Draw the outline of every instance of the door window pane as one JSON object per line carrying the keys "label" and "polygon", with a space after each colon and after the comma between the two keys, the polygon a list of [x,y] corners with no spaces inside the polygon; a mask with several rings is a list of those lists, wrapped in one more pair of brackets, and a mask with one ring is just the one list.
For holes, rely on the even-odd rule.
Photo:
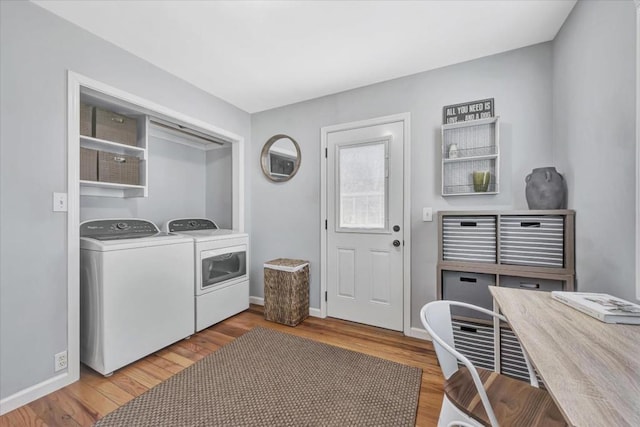
{"label": "door window pane", "polygon": [[338,146],[338,185],[339,227],[351,229],[386,229],[387,203],[386,191],[387,185],[386,160],[387,152],[387,141],[354,145]]}

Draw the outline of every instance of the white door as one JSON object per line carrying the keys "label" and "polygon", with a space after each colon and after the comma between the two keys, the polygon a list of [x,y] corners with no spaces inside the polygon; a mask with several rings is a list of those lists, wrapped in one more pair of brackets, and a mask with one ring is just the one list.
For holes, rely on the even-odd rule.
{"label": "white door", "polygon": [[403,331],[403,256],[404,252],[403,201],[403,150],[404,144],[403,121],[374,125],[327,133],[327,258],[327,312],[329,316],[399,331]]}

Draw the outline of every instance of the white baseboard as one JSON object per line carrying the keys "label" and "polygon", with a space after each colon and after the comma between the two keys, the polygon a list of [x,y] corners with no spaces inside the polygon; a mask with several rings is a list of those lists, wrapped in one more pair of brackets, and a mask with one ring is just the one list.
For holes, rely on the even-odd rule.
{"label": "white baseboard", "polygon": [[[264,298],[260,297],[250,296],[249,299],[251,304],[255,304],[257,305],[264,306]],[[317,308],[310,307],[309,310],[309,316],[322,318],[323,317],[321,314],[321,310]]]}
{"label": "white baseboard", "polygon": [[3,415],[26,404],[31,402],[68,385],[76,381],[66,372],[22,390],[12,395],[0,400],[0,415]]}
{"label": "white baseboard", "polygon": [[431,338],[428,332],[424,329],[423,328],[411,327],[409,331],[409,332],[408,336],[415,338],[424,340],[431,341]]}
{"label": "white baseboard", "polygon": [[250,296],[249,299],[250,304],[254,304],[262,306],[264,306],[264,298],[260,297]]}

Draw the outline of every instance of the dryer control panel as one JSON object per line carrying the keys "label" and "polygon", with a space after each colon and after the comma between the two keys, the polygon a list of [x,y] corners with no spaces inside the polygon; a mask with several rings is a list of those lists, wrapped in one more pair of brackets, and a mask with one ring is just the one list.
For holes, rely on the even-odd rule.
{"label": "dryer control panel", "polygon": [[153,236],[159,233],[159,230],[153,222],[139,219],[109,219],[107,220],[95,220],[83,222],[80,226],[80,236],[100,240],[110,240],[139,238]]}
{"label": "dryer control panel", "polygon": [[168,224],[168,232],[181,232],[201,230],[215,230],[219,228],[214,222],[208,219],[198,218],[189,218],[185,219],[179,219],[171,220]]}

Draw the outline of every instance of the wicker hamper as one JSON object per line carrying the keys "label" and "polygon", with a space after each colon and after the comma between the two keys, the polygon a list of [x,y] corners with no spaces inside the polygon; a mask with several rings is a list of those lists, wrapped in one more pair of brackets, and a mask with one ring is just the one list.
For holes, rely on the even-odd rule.
{"label": "wicker hamper", "polygon": [[80,135],[92,137],[93,135],[93,126],[92,122],[93,112],[93,107],[87,104],[81,103],[80,106]]}
{"label": "wicker hamper", "polygon": [[100,139],[135,146],[137,145],[137,120],[134,118],[127,117],[96,107],[93,117],[94,136]]}
{"label": "wicker hamper", "polygon": [[304,320],[309,315],[309,261],[280,258],[264,263],[264,313],[265,319],[290,326],[295,326]]}
{"label": "wicker hamper", "polygon": [[139,185],[140,181],[139,170],[139,159],[133,156],[129,156],[103,151],[99,151],[98,156],[98,180],[102,182],[108,182],[135,185]]}
{"label": "wicker hamper", "polygon": [[93,181],[98,181],[98,152],[99,151],[82,147],[80,149],[80,180]]}

